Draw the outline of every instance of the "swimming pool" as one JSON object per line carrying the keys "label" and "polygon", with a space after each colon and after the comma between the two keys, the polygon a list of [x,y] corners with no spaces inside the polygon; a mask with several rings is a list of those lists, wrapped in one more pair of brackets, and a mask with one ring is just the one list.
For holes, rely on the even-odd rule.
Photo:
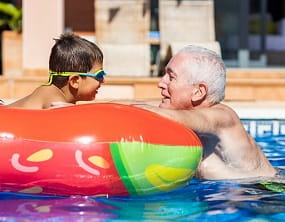
{"label": "swimming pool", "polygon": [[[186,186],[170,192],[158,195],[131,197],[88,197],[76,196],[67,198],[38,196],[8,193],[0,193],[0,221],[21,221],[25,222],[36,221],[79,221],[77,222],[87,221],[138,220],[151,221],[155,220],[166,221],[237,221],[284,221],[285,215],[285,193],[272,192],[255,185],[249,184],[239,184],[231,182],[219,181],[193,180]],[[250,119],[244,118],[243,122],[246,129],[256,140],[274,166],[282,169],[285,168],[285,119]]]}

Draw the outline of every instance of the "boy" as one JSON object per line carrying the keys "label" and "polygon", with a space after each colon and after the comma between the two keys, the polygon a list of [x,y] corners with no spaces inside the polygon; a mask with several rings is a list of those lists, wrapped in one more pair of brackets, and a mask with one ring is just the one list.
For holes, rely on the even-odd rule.
{"label": "boy", "polygon": [[95,44],[84,39],[76,35],[70,33],[68,34],[63,34],[60,38],[55,40],[56,42],[52,48],[49,60],[49,66],[50,74],[48,83],[38,87],[29,95],[15,102],[6,106],[11,107],[34,109],[46,109],[59,106],[72,105],[79,101],[85,101],[94,100],[99,88],[104,81],[104,77],[105,73],[102,69],[103,63],[103,54],[99,48]]}

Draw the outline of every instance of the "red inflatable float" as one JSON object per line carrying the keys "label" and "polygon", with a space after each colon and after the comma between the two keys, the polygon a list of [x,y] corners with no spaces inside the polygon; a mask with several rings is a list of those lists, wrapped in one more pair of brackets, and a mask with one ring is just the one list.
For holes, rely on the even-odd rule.
{"label": "red inflatable float", "polygon": [[145,110],[130,106],[107,103],[100,103],[66,107],[47,110],[29,110],[0,107],[0,164],[0,190],[25,193],[57,195],[139,195],[163,192],[187,184],[194,174],[202,155],[202,146],[198,138],[192,131],[177,123]]}

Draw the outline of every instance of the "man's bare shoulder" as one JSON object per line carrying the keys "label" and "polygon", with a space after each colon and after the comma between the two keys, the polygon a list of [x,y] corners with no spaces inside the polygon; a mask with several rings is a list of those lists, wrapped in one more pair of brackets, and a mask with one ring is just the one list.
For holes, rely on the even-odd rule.
{"label": "man's bare shoulder", "polygon": [[208,108],[208,115],[209,115],[218,122],[223,125],[229,126],[240,122],[240,120],[236,112],[230,106],[220,103],[219,103]]}

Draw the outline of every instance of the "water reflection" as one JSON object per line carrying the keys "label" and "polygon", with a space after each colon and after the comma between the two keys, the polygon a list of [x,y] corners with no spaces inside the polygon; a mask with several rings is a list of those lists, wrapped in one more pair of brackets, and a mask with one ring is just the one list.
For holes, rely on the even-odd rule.
{"label": "water reflection", "polygon": [[[224,181],[205,181],[192,179],[189,185],[170,192],[157,195],[125,197],[84,197],[80,196],[68,197],[61,197],[41,196],[7,193],[0,193],[0,221],[21,221],[26,222],[43,221],[74,221],[78,222],[87,221],[99,221],[130,220],[135,221],[142,220],[151,221],[155,220],[162,221],[240,221],[238,222],[258,220],[261,221],[284,221],[285,215],[285,192],[274,192],[259,184]],[[267,138],[257,138],[265,153],[274,166],[284,168],[285,164],[285,154],[284,139],[280,137],[269,137]]]}

